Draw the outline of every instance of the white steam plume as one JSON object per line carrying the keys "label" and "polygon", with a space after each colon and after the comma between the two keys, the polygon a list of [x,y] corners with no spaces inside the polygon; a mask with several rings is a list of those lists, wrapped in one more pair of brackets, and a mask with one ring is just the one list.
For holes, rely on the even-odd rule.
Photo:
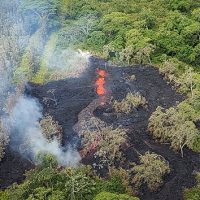
{"label": "white steam plume", "polygon": [[50,37],[48,41],[45,46],[43,55],[41,61],[42,59],[42,66],[46,66],[48,70],[50,70],[52,74],[56,74],[55,76],[53,75],[52,80],[56,78],[53,77],[58,77],[57,79],[74,78],[79,77],[86,70],[89,65],[89,59],[91,55],[89,52],[84,52],[80,49],[76,50],[70,48],[64,49],[58,47],[57,44],[58,40],[58,36],[57,33],[53,33]]}
{"label": "white steam plume", "polygon": [[59,164],[65,166],[76,166],[80,160],[80,154],[75,150],[70,148],[69,147],[67,151],[63,151],[59,143],[55,137],[51,143],[43,136],[39,122],[42,117],[41,107],[39,103],[35,99],[23,96],[19,98],[8,120],[8,124],[11,128],[10,132],[11,142],[11,147],[20,152],[21,154],[34,161],[38,153],[42,152],[51,154],[55,156]]}

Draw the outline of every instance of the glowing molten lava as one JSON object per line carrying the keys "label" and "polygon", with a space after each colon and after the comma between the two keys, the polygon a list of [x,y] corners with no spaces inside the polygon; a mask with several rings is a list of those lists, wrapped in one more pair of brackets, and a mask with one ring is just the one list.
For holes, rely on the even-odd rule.
{"label": "glowing molten lava", "polygon": [[97,90],[96,88],[96,90],[97,94],[101,96],[106,94],[105,83],[105,79],[107,75],[106,71],[101,69],[97,69],[97,73],[99,76],[96,81]]}
{"label": "glowing molten lava", "polygon": [[97,72],[97,74],[100,74],[98,75],[105,78],[107,75],[106,71],[101,69],[98,69]]}

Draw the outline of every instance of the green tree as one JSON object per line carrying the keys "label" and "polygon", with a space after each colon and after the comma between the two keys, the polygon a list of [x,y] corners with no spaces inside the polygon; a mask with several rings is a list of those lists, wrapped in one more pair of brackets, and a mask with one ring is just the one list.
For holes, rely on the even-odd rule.
{"label": "green tree", "polygon": [[116,37],[118,33],[120,35],[126,32],[126,30],[131,29],[132,21],[130,15],[124,13],[118,12],[114,12],[104,16],[101,21],[99,25],[104,33],[105,33],[108,41],[110,41]]}
{"label": "green tree", "polygon": [[192,0],[170,0],[170,4],[171,8],[175,10],[177,9],[183,12],[189,12],[191,8],[195,5]]}
{"label": "green tree", "polygon": [[194,22],[190,25],[185,27],[181,34],[182,34],[188,44],[194,47],[195,46],[198,44],[199,44],[200,40],[200,23],[198,22]]}
{"label": "green tree", "polygon": [[104,33],[101,31],[95,31],[93,32],[92,32],[87,40],[87,44],[90,48],[98,51],[103,49],[103,45],[104,46],[106,41],[106,37]]}
{"label": "green tree", "polygon": [[168,162],[161,156],[154,153],[152,153],[146,152],[145,154],[140,156],[140,164],[138,165],[133,166],[132,170],[135,175],[134,174],[133,183],[134,183],[136,187],[140,187],[143,184],[147,184],[148,187],[150,191],[155,191],[161,186],[163,182],[163,178],[166,174],[170,172],[170,168]]}
{"label": "green tree", "polygon": [[192,52],[190,56],[190,60],[196,65],[199,65],[200,63],[200,43],[198,44],[194,47]]}
{"label": "green tree", "polygon": [[36,31],[30,38],[27,46],[24,51],[23,55],[21,57],[21,63],[20,61],[14,72],[14,81],[18,83],[19,82],[22,80],[31,81],[35,73],[37,72],[43,50],[44,45],[44,41],[40,32],[41,31]]}
{"label": "green tree", "polygon": [[136,29],[133,29],[129,30],[126,34],[126,46],[128,47],[130,46],[136,48],[136,49],[145,47],[151,40],[150,38],[144,36],[142,32],[141,31],[141,30]]}
{"label": "green tree", "polygon": [[57,43],[58,39],[58,37],[57,33],[52,33],[44,48],[44,50],[43,54],[40,59],[39,63],[39,67],[32,77],[32,81],[35,83],[43,84],[44,83],[47,81],[48,81],[49,69],[51,65],[53,57],[55,53]]}
{"label": "green tree", "polygon": [[192,11],[192,16],[194,20],[200,22],[200,8],[197,8]]}
{"label": "green tree", "polygon": [[46,33],[47,24],[48,22],[52,17],[53,15],[54,17],[58,9],[59,1],[57,0],[22,0],[21,3],[21,7],[23,12],[31,12],[38,18],[38,22],[40,30],[43,34]]}
{"label": "green tree", "polygon": [[83,1],[77,0],[60,0],[59,3],[59,9],[60,13],[63,17],[64,18],[63,20],[67,18],[74,19],[76,19],[80,17],[81,16],[94,15],[96,16],[101,14],[101,9],[99,8],[100,6],[100,2],[95,1],[91,0],[81,0]]}
{"label": "green tree", "polygon": [[19,82],[21,80],[25,78],[27,80],[31,80],[31,78],[33,75],[33,63],[34,65],[32,58],[32,53],[31,51],[27,51],[22,57],[19,67],[15,70],[14,75],[14,80],[15,82]]}
{"label": "green tree", "polygon": [[180,48],[183,44],[183,37],[179,35],[177,31],[171,31],[164,29],[166,28],[162,28],[155,34],[154,39],[155,43],[158,49],[157,51],[160,50],[161,52],[165,52],[167,55],[176,56],[180,50]]}
{"label": "green tree", "polygon": [[195,150],[195,142],[199,137],[199,132],[194,122],[198,120],[198,113],[191,105],[186,102],[182,102],[176,107],[178,108],[169,108],[165,112],[163,108],[159,107],[156,110],[151,116],[149,119],[148,129],[153,135],[156,139],[160,140],[160,142],[170,142],[171,146],[174,150],[180,150],[181,152],[182,158],[183,156],[183,148],[186,147]]}
{"label": "green tree", "polygon": [[172,31],[178,31],[179,34],[185,27],[190,25],[193,21],[187,16],[176,10],[177,11],[172,11],[168,13],[168,15],[165,19],[165,20],[164,24],[160,25],[166,28],[167,30]]}

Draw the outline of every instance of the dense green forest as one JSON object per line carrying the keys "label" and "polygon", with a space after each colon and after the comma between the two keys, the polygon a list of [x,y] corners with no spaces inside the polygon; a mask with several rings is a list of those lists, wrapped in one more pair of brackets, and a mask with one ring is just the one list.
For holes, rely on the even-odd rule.
{"label": "dense green forest", "polygon": [[[22,57],[21,63],[16,73],[16,78],[20,71],[24,72],[27,78],[35,82],[44,82],[52,78],[48,73],[48,68],[45,64],[44,60],[51,57],[54,52],[59,56],[60,46],[64,49],[69,48],[75,49],[79,48],[87,50],[94,54],[104,57],[118,63],[127,64],[131,65],[136,63],[151,64],[163,67],[167,74],[173,73],[174,76],[181,76],[185,69],[191,67],[197,72],[200,62],[199,47],[200,30],[199,1],[183,0],[179,1],[173,0],[156,0],[120,1],[98,1],[92,0],[80,1],[76,0],[70,1],[65,0],[59,1],[53,0],[51,1],[22,1],[21,9],[24,15],[31,24],[31,39],[28,46]],[[37,55],[31,55],[31,50],[36,49],[39,51]],[[37,59],[37,67],[31,67]],[[43,49],[43,56],[39,52]]]}
{"label": "dense green forest", "polygon": [[[103,58],[116,65],[133,67],[138,64],[155,66],[166,81],[176,88],[177,92],[184,94],[185,100],[176,106],[168,109],[158,107],[149,119],[148,130],[151,136],[160,143],[168,143],[173,151],[178,152],[183,158],[185,148],[200,153],[200,132],[196,125],[200,120],[200,0],[186,0],[53,0],[21,0],[15,4],[18,13],[17,17],[21,18],[24,24],[23,32],[24,36],[29,38],[24,44],[23,48],[18,51],[9,50],[16,53],[17,59],[11,58],[15,61],[10,78],[18,87],[25,81],[40,84],[48,83],[53,80],[59,80],[68,77],[69,71],[59,66],[63,57],[72,56],[78,49],[96,56]],[[115,159],[122,160],[119,146],[127,141],[125,129],[102,128],[102,134],[109,133],[110,137],[102,144],[102,148],[97,151],[97,156],[110,160],[106,166],[109,172],[106,178],[100,178],[89,166],[82,166],[75,168],[70,168],[61,167],[53,156],[49,155],[42,156],[38,155],[36,168],[27,172],[25,181],[20,184],[14,184],[4,191],[0,191],[0,199],[5,200],[47,200],[130,200],[137,200],[139,189],[145,185],[151,192],[156,192],[163,183],[163,179],[170,171],[169,163],[159,155],[148,152],[139,156],[139,164],[131,163],[128,169],[114,168]],[[116,113],[123,113],[127,114],[139,106],[147,108],[149,104],[144,97],[129,93],[124,100],[113,102],[113,108]],[[194,187],[183,191],[185,200],[200,200],[200,182],[199,173],[196,173],[198,184]],[[0,161],[4,154],[4,146],[8,143],[8,139],[5,135],[0,138]],[[50,124],[57,124],[48,118]],[[108,143],[109,139],[114,140],[113,144]],[[53,129],[60,129],[55,125]],[[154,169],[160,168],[159,172]],[[111,150],[115,147],[115,151]]]}

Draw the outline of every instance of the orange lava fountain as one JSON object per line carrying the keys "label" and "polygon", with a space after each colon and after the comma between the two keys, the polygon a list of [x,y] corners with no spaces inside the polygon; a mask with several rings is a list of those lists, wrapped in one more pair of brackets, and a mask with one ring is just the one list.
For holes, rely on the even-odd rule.
{"label": "orange lava fountain", "polygon": [[107,92],[105,87],[105,83],[106,83],[105,79],[107,75],[107,72],[106,71],[101,69],[97,69],[97,72],[96,70],[98,77],[96,81],[96,87],[97,85],[96,91],[97,93],[100,97],[100,104],[103,105],[105,104],[106,98],[105,96]]}
{"label": "orange lava fountain", "polygon": [[96,88],[96,90],[97,94],[101,96],[101,95],[105,95],[106,94],[105,83],[105,79],[107,75],[106,71],[101,69],[97,69],[97,73],[99,76],[96,81],[97,90]]}

